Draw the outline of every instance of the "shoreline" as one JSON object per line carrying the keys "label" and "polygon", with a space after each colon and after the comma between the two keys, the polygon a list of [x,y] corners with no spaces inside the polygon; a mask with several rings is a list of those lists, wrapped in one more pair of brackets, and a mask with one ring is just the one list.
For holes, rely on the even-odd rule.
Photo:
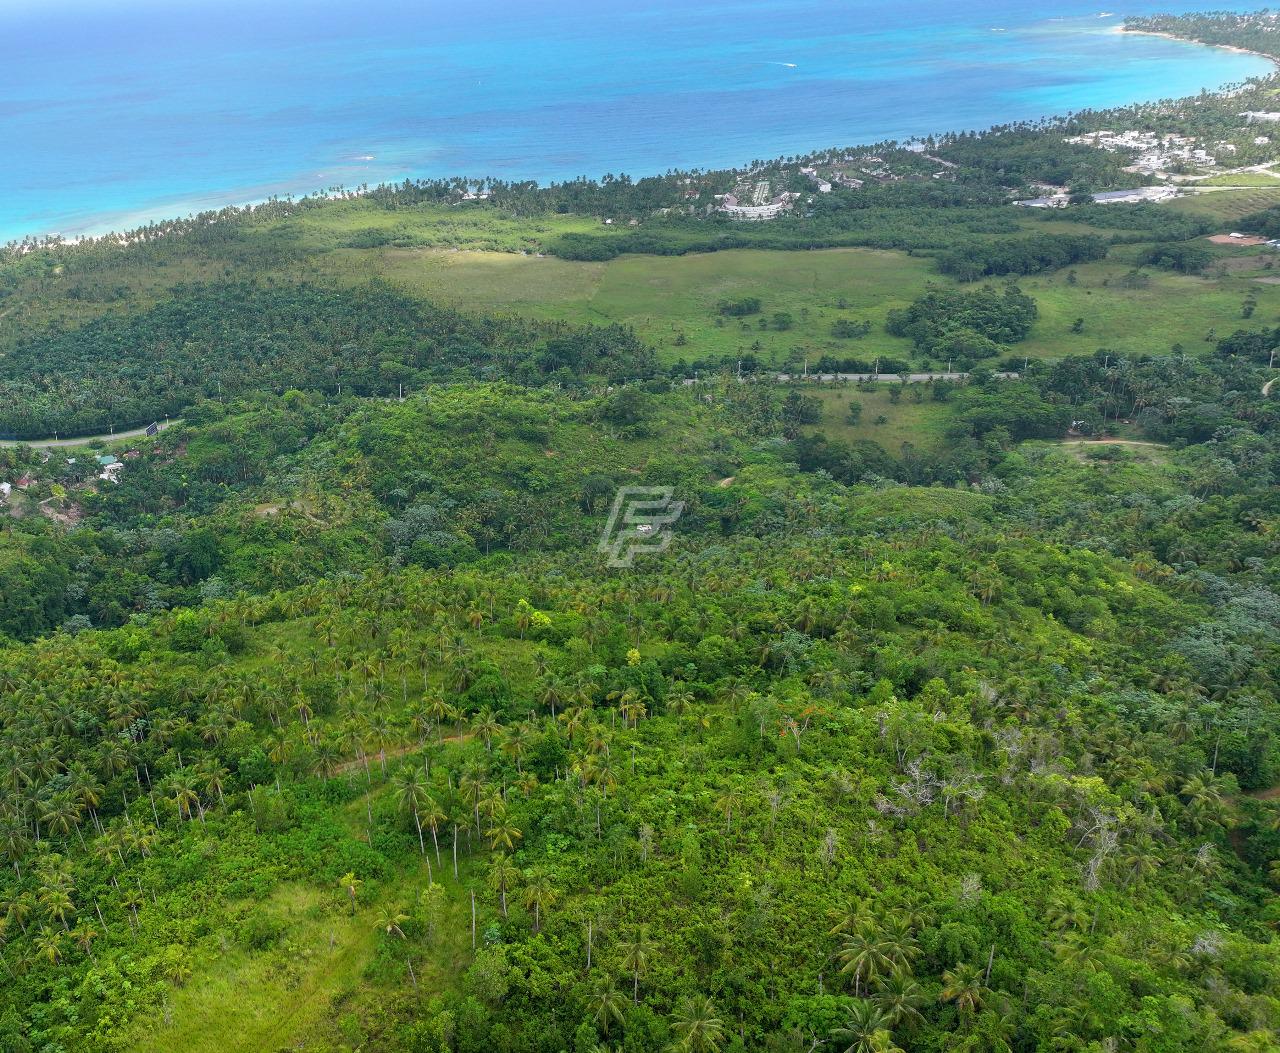
{"label": "shoreline", "polygon": [[[251,214],[261,207],[285,201],[299,205],[357,199],[407,180],[434,178],[402,175],[360,188],[350,189],[340,185],[336,189],[305,191],[237,199],[229,197],[224,203],[177,214],[143,207],[133,211],[129,219],[137,219],[138,226],[106,228],[96,223],[80,233],[68,234],[52,231],[22,235],[0,243],[0,260],[6,255],[22,256],[43,250],[109,243],[123,248],[148,238],[166,236],[165,232],[149,232],[148,227],[159,224],[180,224],[204,219],[209,224],[217,223],[219,214],[228,211]],[[1252,77],[1241,83],[1276,76],[1280,71],[1280,57],[1233,45],[1214,43],[1157,30],[1130,29],[1123,23],[1108,27],[1107,33],[1157,37],[1171,41],[1261,58],[1272,66],[1271,74]],[[1225,97],[1233,93],[1220,86],[1212,90],[1205,89],[1203,94]],[[1045,121],[1063,120],[1062,115],[1047,115]],[[1140,103],[1121,104],[1108,109],[1120,109]],[[896,141],[903,143],[914,142],[917,136]],[[558,181],[553,180],[541,186],[553,186]],[[110,223],[108,216],[104,214],[103,223]],[[1185,96],[1193,100],[1199,96]]]}
{"label": "shoreline", "polygon": [[[1119,34],[1156,37],[1172,41],[1217,49],[1237,54],[1250,55],[1263,59],[1271,64],[1276,71],[1280,71],[1280,58],[1262,52],[1233,45],[1214,43],[1188,37],[1182,37],[1164,31],[1136,29],[1130,29],[1123,24],[1112,27],[1111,32]],[[1220,94],[1219,91],[1211,94]]]}

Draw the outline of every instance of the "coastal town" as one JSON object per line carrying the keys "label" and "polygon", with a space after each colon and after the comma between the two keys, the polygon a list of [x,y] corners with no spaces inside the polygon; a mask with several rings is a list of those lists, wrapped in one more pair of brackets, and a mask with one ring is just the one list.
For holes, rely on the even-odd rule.
{"label": "coastal town", "polygon": [[[1207,193],[1236,186],[1280,185],[1280,142],[1274,141],[1268,126],[1280,124],[1280,111],[1240,111],[1238,127],[1232,135],[1208,140],[1189,134],[1139,128],[1101,129],[1063,137],[1063,143],[1129,157],[1120,170],[1135,176],[1135,186],[1076,195],[1068,185],[1032,184],[1039,196],[1012,198],[1011,205],[1035,209],[1062,208],[1081,200],[1100,205],[1162,203],[1190,193]],[[749,171],[730,192],[715,195],[709,210],[733,221],[758,222],[776,219],[823,195],[907,181],[954,181],[958,165],[937,155],[939,148],[927,142],[912,141],[877,153],[837,154]],[[690,183],[684,199],[694,207],[702,195]]]}

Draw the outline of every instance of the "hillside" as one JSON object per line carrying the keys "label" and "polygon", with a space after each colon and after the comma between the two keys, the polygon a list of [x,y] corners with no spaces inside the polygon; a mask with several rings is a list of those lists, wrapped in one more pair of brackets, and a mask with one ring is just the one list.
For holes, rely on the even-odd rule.
{"label": "hillside", "polygon": [[[1156,205],[1091,199],[1135,181],[1135,152],[1096,146],[1108,126],[1224,144],[1246,169],[1269,163],[1242,111],[1273,105],[1269,80],[1224,95],[757,164],[750,170],[560,184],[433,180],[192,217],[92,243],[11,246],[0,258],[0,1034],[4,1053],[491,1053],[951,1053],[1232,1053],[1280,1050],[1280,396],[1277,379],[1280,213],[1268,186],[1184,172],[1187,194]],[[1130,23],[1130,27],[1266,48],[1268,16],[1215,16]],[[788,188],[799,204],[770,223],[734,223],[716,205],[748,176]],[[1062,209],[1012,204],[1061,186]]]}

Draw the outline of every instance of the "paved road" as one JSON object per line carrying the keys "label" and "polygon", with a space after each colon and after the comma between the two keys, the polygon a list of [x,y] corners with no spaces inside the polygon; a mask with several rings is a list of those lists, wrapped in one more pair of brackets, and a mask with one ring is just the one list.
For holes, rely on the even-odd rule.
{"label": "paved road", "polygon": [[[933,380],[960,381],[967,378],[971,375],[967,372],[901,373],[820,373],[798,375],[785,373],[765,374],[738,378],[744,382],[754,379],[785,383],[795,380],[811,382],[836,382],[840,381],[857,382],[867,381],[923,383]],[[993,375],[999,379],[1017,379],[1020,375],[1015,372],[1000,372]],[[682,382],[686,385],[690,385],[703,381],[717,379],[713,376],[708,378],[687,378]]]}
{"label": "paved road", "polygon": [[[141,437],[146,434],[146,427],[92,436],[63,439],[50,438],[26,440],[0,440],[0,447],[14,447],[22,445],[37,448],[58,448],[86,446],[98,442],[109,442]],[[163,431],[178,420],[169,421],[158,422],[158,430]]]}

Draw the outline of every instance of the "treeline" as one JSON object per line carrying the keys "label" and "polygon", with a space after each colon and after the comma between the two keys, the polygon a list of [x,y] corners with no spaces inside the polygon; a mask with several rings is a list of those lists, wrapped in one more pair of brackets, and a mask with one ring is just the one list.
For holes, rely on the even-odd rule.
{"label": "treeline", "polygon": [[1163,33],[1211,45],[1235,47],[1273,56],[1280,56],[1280,31],[1273,13],[1265,9],[1259,12],[1241,13],[1225,11],[1214,11],[1181,15],[1161,14],[1144,17],[1130,17],[1125,19],[1125,28],[1131,31]]}
{"label": "treeline", "polygon": [[936,357],[954,357],[962,367],[999,354],[1009,345],[1026,339],[1039,312],[1035,301],[1011,283],[1002,289],[987,287],[974,291],[935,287],[906,308],[890,310],[886,322],[886,331],[893,335],[909,338],[921,352]]}
{"label": "treeline", "polygon": [[937,155],[960,166],[960,178],[970,182],[1014,188],[1042,184],[1068,187],[1077,192],[1093,192],[1141,184],[1148,181],[1122,171],[1126,158],[1084,145],[1064,142],[1061,134],[1017,127],[1013,130],[958,134],[945,137],[937,147]]}
{"label": "treeline", "polygon": [[938,269],[963,281],[973,281],[984,277],[1033,274],[1105,258],[1108,252],[1108,242],[1098,235],[1065,235],[1042,234],[985,241],[977,241],[949,250],[937,258]]}
{"label": "treeline", "polygon": [[617,326],[589,328],[506,319],[474,318],[434,307],[376,283],[349,292],[305,284],[274,286],[235,283],[177,289],[173,298],[145,312],[97,320],[75,330],[21,339],[0,361],[0,434],[21,438],[63,434],[86,434],[142,424],[178,412],[194,401],[256,390],[282,392],[288,389],[389,396],[431,381],[506,377],[529,383],[583,384],[593,377],[615,380],[647,376],[653,369],[652,353],[630,331]]}

